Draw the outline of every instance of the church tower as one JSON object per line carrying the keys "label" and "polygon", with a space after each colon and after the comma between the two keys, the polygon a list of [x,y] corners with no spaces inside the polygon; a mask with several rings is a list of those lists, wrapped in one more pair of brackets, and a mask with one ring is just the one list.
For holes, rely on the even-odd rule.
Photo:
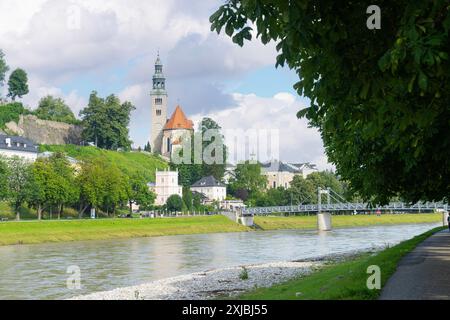
{"label": "church tower", "polygon": [[162,143],[163,137],[163,128],[167,121],[167,107],[168,97],[167,92],[165,86],[165,78],[163,72],[163,66],[159,54],[155,63],[155,73],[153,77],[153,88],[151,92],[151,97],[152,101],[151,104],[152,108],[151,131],[151,137],[150,141],[151,147],[151,151],[157,153],[161,154]]}

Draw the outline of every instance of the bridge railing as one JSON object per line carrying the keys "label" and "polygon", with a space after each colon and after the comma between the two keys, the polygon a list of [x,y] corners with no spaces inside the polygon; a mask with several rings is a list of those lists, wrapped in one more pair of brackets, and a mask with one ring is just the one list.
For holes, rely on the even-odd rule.
{"label": "bridge railing", "polygon": [[[350,211],[367,211],[376,210],[399,211],[405,210],[408,211],[423,211],[441,209],[448,211],[450,207],[448,204],[441,202],[433,203],[435,202],[418,203],[410,205],[400,202],[393,202],[384,206],[372,207],[365,203],[343,203],[321,204],[321,210],[329,212]],[[275,213],[314,213],[319,211],[319,206],[316,204],[310,204],[306,205],[284,206],[260,207],[255,207],[243,209],[243,213],[260,215]]]}

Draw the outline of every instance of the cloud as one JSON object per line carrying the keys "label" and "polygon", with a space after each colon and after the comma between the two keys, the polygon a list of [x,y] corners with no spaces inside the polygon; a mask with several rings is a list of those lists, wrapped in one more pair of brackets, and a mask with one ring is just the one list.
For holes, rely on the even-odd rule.
{"label": "cloud", "polygon": [[144,145],[148,140],[150,132],[150,100],[151,80],[156,53],[159,49],[164,63],[169,97],[169,114],[180,103],[188,116],[195,114],[196,119],[209,115],[225,127],[236,128],[280,128],[280,154],[281,160],[314,162],[326,167],[326,162],[319,134],[313,129],[308,129],[305,120],[297,120],[295,115],[301,106],[302,101],[287,93],[280,93],[267,99],[253,95],[232,94],[233,83],[239,84],[248,74],[274,65],[276,54],[274,43],[264,46],[258,41],[249,42],[242,48],[232,43],[230,37],[210,32],[209,16],[222,4],[224,0],[197,0],[193,1],[177,0],[109,0],[0,0],[0,47],[4,50],[11,69],[21,67],[27,71],[30,81],[30,94],[24,98],[24,102],[34,109],[42,96],[51,94],[65,99],[76,115],[87,103],[91,90],[97,90],[103,95],[114,93],[137,106],[131,117],[130,134],[136,145]]}
{"label": "cloud", "polygon": [[296,114],[300,108],[306,107],[296,97],[289,93],[280,93],[270,98],[262,98],[252,94],[247,95],[237,94],[232,94],[236,105],[225,110],[204,114],[198,114],[191,118],[198,124],[203,117],[210,117],[220,124],[225,133],[235,130],[244,130],[253,129],[263,131],[277,130],[279,133],[279,154],[276,152],[270,156],[257,160],[264,161],[273,158],[277,158],[282,161],[299,162],[309,162],[317,164],[320,169],[331,169],[332,167],[327,160],[319,132],[315,129],[308,127],[308,122],[304,119],[297,119]]}

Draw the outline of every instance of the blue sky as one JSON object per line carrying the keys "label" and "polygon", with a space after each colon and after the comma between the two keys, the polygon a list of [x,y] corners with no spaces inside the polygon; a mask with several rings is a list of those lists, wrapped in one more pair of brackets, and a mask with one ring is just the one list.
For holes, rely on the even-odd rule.
{"label": "blue sky", "polygon": [[40,98],[48,94],[63,98],[77,115],[82,108],[86,106],[91,91],[96,90],[102,97],[113,93],[137,106],[131,118],[130,135],[136,146],[143,145],[148,141],[150,133],[150,97],[151,83],[156,55],[160,51],[169,92],[169,112],[173,110],[178,101],[187,115],[196,121],[206,116],[213,117],[223,128],[256,129],[280,129],[280,154],[276,156],[286,161],[316,163],[322,168],[328,167],[319,133],[308,127],[307,121],[296,119],[297,111],[308,105],[308,101],[298,96],[292,87],[298,76],[287,68],[275,69],[276,53],[274,42],[264,46],[257,40],[248,43],[242,48],[236,45],[225,35],[218,35],[210,31],[209,16],[222,4],[224,0],[130,0],[126,1],[116,0],[0,0],[0,47],[6,54],[8,64],[13,68],[20,67],[25,69],[29,74],[30,93],[22,100],[31,108],[35,108]]}

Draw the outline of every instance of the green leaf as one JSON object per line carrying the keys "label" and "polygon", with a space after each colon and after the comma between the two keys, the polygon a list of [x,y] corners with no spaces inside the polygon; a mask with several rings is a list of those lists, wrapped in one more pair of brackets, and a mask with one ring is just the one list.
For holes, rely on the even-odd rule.
{"label": "green leaf", "polygon": [[225,31],[227,35],[231,37],[233,35],[234,31],[234,27],[231,21],[229,21],[226,25]]}
{"label": "green leaf", "polygon": [[428,79],[424,72],[420,71],[418,80],[419,88],[424,91],[427,89],[428,83]]}

